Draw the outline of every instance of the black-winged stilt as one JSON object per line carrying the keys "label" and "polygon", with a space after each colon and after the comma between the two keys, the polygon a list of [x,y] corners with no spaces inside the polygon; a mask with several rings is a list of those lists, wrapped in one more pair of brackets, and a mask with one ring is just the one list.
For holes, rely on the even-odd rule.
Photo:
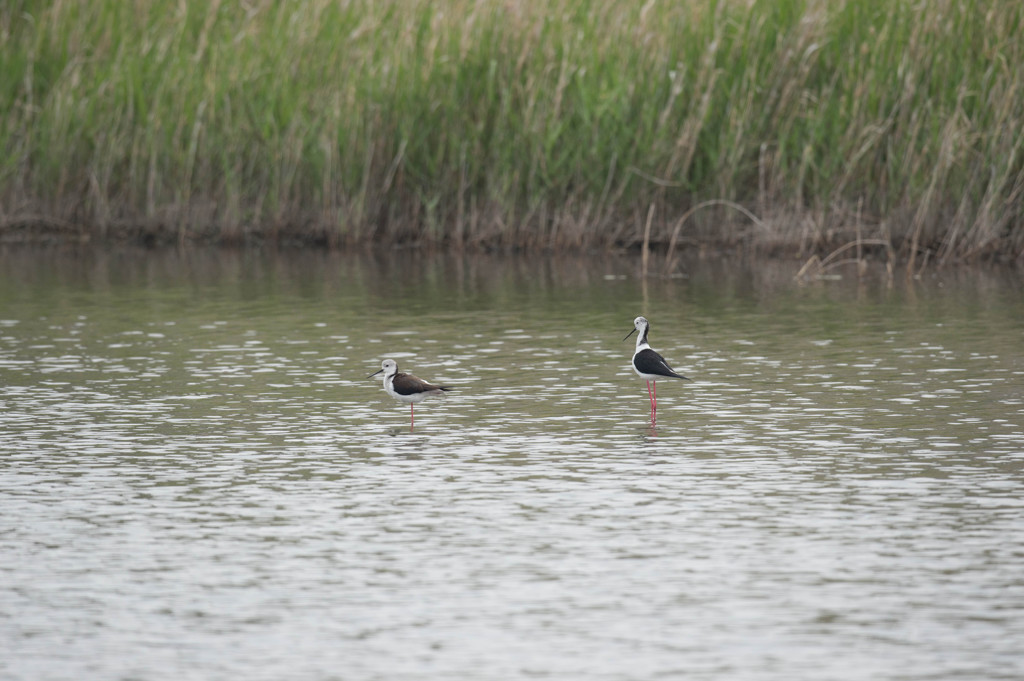
{"label": "black-winged stilt", "polygon": [[399,373],[397,363],[389,358],[382,361],[382,368],[366,378],[371,378],[383,372],[383,387],[391,397],[403,403],[410,405],[410,429],[413,428],[414,420],[413,405],[429,397],[445,396],[444,392],[452,389],[449,387],[431,384],[411,374]]}
{"label": "black-winged stilt", "polygon": [[685,380],[691,380],[673,370],[662,356],[651,348],[648,342],[648,335],[650,324],[646,318],[639,316],[634,319],[634,328],[623,340],[627,339],[634,333],[639,333],[631,363],[633,369],[637,375],[646,380],[651,404],[651,417],[653,422],[656,412],[656,380],[664,378],[675,378]]}

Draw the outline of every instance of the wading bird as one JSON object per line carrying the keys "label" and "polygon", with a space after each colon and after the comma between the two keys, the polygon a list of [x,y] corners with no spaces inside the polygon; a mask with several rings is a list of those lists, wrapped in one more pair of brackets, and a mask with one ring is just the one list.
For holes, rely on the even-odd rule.
{"label": "wading bird", "polygon": [[445,391],[451,390],[450,387],[435,385],[429,383],[411,374],[399,373],[397,363],[389,358],[382,361],[382,368],[366,378],[371,378],[383,372],[383,387],[390,396],[400,402],[410,405],[410,429],[413,428],[414,420],[413,405],[429,397],[445,397]]}
{"label": "wading bird", "polygon": [[648,342],[648,333],[651,325],[646,318],[639,316],[634,319],[634,328],[623,340],[627,339],[634,333],[639,333],[631,363],[633,369],[637,375],[646,380],[651,404],[651,419],[654,420],[656,415],[656,381],[663,378],[690,379],[675,372],[661,355],[652,349]]}

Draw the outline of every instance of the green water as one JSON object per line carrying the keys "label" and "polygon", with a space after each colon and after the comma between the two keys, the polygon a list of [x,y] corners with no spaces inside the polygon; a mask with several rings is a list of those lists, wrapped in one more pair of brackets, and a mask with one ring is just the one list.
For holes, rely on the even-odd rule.
{"label": "green water", "polygon": [[[234,251],[109,251],[8,248],[0,252],[0,453],[0,675],[12,678],[494,678],[649,679],[660,675],[704,679],[1010,678],[1024,674],[1024,584],[1019,569],[1024,543],[1024,301],[1020,274],[992,269],[946,270],[889,282],[883,272],[801,284],[792,278],[800,263],[699,260],[681,263],[670,276],[640,277],[638,260],[610,255],[574,258]],[[651,319],[650,343],[693,382],[658,382],[658,420],[651,422],[646,387],[630,370],[632,318],[641,313]],[[453,389],[448,398],[417,404],[413,431],[407,406],[391,401],[372,374],[384,359]]]}

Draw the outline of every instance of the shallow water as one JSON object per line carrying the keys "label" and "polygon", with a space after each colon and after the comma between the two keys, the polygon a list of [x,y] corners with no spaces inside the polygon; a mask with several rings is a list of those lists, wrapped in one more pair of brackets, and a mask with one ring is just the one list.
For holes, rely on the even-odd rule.
{"label": "shallow water", "polygon": [[[94,678],[415,679],[1010,679],[1024,676],[1024,300],[1019,273],[954,269],[890,283],[880,274],[800,285],[791,279],[800,263],[688,262],[669,277],[640,278],[630,257],[541,258],[207,251],[169,252],[7,249],[0,259],[0,678],[37,680]],[[633,341],[621,342],[638,313],[652,319],[651,344],[693,382],[658,382],[657,424],[650,423],[647,390],[628,368]],[[411,432],[408,407],[392,402],[372,374],[385,356],[423,377],[455,387],[448,399],[421,403]]]}

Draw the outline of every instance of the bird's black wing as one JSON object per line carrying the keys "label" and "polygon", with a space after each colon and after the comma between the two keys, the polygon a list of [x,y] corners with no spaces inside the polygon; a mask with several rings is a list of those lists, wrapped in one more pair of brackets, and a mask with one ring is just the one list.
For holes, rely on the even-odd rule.
{"label": "bird's black wing", "polygon": [[663,357],[652,349],[645,349],[637,353],[634,359],[634,364],[638,371],[642,373],[672,377],[687,380],[691,380],[686,377],[677,373],[671,368]]}
{"label": "bird's black wing", "polygon": [[430,392],[439,390],[444,391],[451,390],[448,387],[431,384],[421,379],[410,374],[398,373],[393,380],[393,387],[396,393],[403,395],[410,395],[418,393]]}

